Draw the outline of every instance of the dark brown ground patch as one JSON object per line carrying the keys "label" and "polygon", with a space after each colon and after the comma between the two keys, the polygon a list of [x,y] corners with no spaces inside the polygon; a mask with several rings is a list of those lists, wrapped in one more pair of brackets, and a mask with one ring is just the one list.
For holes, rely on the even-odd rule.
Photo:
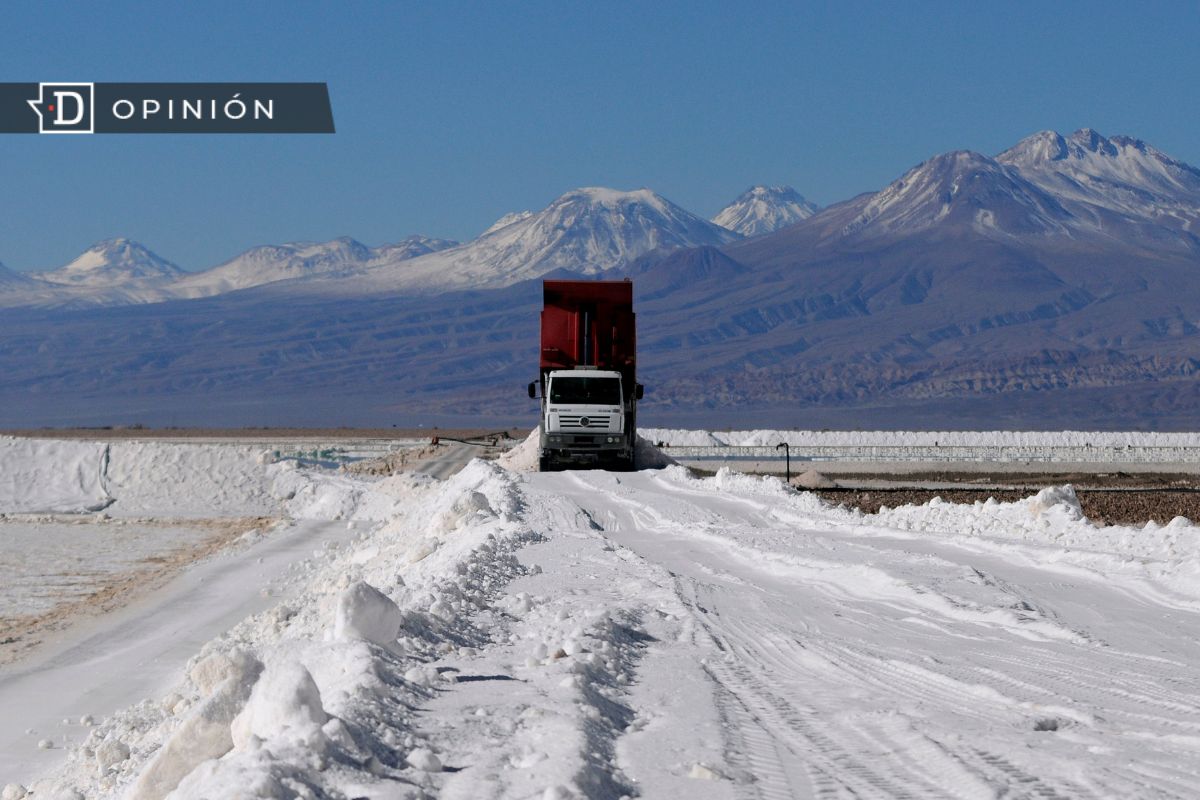
{"label": "dark brown ground patch", "polygon": [[[1077,487],[1076,492],[1085,515],[1096,525],[1142,525],[1151,520],[1163,525],[1178,515],[1200,521],[1200,491],[1193,489],[1086,489]],[[952,503],[969,504],[986,501],[989,496],[1000,502],[1012,502],[1035,494],[1036,490],[1011,490],[980,488],[937,490],[904,489],[816,489],[817,494],[830,503],[859,509],[866,513],[876,513],[882,506],[895,507],[908,504],[923,504],[936,497]]]}

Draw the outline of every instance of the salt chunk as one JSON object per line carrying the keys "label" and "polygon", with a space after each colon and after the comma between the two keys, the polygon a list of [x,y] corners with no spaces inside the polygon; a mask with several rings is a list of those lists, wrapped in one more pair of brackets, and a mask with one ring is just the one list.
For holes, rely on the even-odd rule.
{"label": "salt chunk", "polygon": [[407,556],[409,563],[417,563],[432,554],[439,547],[439,541],[429,537],[424,537],[410,546]]}
{"label": "salt chunk", "polygon": [[528,593],[524,592],[521,592],[516,595],[516,601],[514,609],[517,613],[526,613],[533,607],[532,599]]}
{"label": "salt chunk", "polygon": [[452,606],[442,599],[437,599],[429,608],[429,613],[434,616],[446,622],[454,621],[455,616],[455,612]]}
{"label": "salt chunk", "polygon": [[349,730],[341,719],[333,717],[322,727],[322,731],[328,739],[348,751],[356,751],[358,748]]}
{"label": "salt chunk", "polygon": [[[257,670],[257,662],[249,652],[240,647],[228,652],[216,652],[199,661],[189,672],[189,677],[205,698],[212,693],[216,687],[229,678],[236,676],[240,679],[249,671]],[[173,709],[182,698],[177,695],[171,695],[174,700],[169,707]]]}
{"label": "salt chunk", "polygon": [[109,740],[100,744],[95,751],[95,759],[99,769],[102,774],[106,772],[112,767],[128,759],[130,755],[130,749],[125,743],[118,740]]}
{"label": "salt chunk", "polygon": [[427,687],[431,687],[438,682],[439,676],[436,670],[430,667],[414,667],[407,670],[404,676],[405,680],[416,685]]}
{"label": "salt chunk", "polygon": [[396,603],[370,584],[357,580],[341,593],[338,599],[335,619],[334,636],[340,640],[365,640],[393,650],[398,648],[396,641],[403,619],[403,615]]}
{"label": "salt chunk", "polygon": [[443,767],[439,758],[430,750],[426,748],[417,748],[410,752],[405,760],[416,769],[426,772],[441,772]]}
{"label": "salt chunk", "polygon": [[[215,691],[184,719],[141,772],[132,788],[125,796],[126,800],[159,800],[174,790],[182,779],[203,763],[220,757],[230,750],[233,745],[230,726],[245,704],[262,669],[261,663],[247,654],[245,660],[238,659],[238,670],[219,685]],[[187,701],[180,700],[178,706]]]}
{"label": "salt chunk", "polygon": [[[231,732],[234,746],[239,747],[253,735],[268,741],[286,731],[294,738],[303,738],[315,728],[317,734],[329,718],[323,706],[320,691],[308,670],[300,662],[288,661],[268,666],[256,683],[245,706],[232,723]],[[315,738],[323,740],[323,734]]]}
{"label": "salt chunk", "polygon": [[691,768],[688,774],[689,778],[705,780],[719,780],[724,777],[721,773],[710,767],[701,763],[696,763]]}

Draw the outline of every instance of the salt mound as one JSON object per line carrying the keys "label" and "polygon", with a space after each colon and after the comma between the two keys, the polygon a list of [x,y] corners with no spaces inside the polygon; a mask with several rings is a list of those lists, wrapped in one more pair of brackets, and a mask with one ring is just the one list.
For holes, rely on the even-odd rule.
{"label": "salt mound", "polygon": [[498,458],[497,463],[509,470],[516,472],[533,472],[538,470],[539,429],[535,428],[521,443]]}
{"label": "salt mound", "polygon": [[807,489],[823,489],[838,488],[838,483],[817,470],[810,469],[792,478],[791,483],[794,486]]}
{"label": "salt mound", "polygon": [[1035,517],[1040,517],[1046,514],[1057,512],[1072,520],[1084,520],[1083,512],[1073,487],[1068,484],[1058,487],[1048,487],[1042,490],[1034,497],[1029,500],[1029,507]]}

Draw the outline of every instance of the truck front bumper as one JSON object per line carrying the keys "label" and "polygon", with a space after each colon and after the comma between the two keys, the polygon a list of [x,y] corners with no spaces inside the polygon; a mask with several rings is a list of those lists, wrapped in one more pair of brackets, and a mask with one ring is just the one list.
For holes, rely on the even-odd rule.
{"label": "truck front bumper", "polygon": [[550,458],[560,462],[595,463],[601,460],[627,458],[632,455],[632,449],[625,434],[609,432],[596,434],[554,433],[542,435],[539,455],[544,458]]}

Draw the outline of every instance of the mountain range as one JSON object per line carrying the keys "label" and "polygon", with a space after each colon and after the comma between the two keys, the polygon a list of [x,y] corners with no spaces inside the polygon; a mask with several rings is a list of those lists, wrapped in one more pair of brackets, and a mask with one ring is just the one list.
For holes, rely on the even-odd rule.
{"label": "mountain range", "polygon": [[650,251],[726,243],[743,238],[743,231],[766,231],[800,218],[811,206],[788,187],[755,187],[718,216],[736,214],[733,229],[704,220],[647,189],[625,192],[602,188],[582,188],[564,194],[538,213],[528,211],[506,214],[477,238],[467,244],[417,235],[375,249],[347,237],[321,243],[304,242],[253,248],[227,262],[201,272],[186,272],[137,243],[121,238],[99,242],[65,267],[0,283],[0,306],[68,306],[152,303],[212,296],[269,284],[314,283],[312,290],[339,295],[397,290],[432,293],[454,289],[504,286],[560,268],[589,276],[624,266]]}
{"label": "mountain range", "polygon": [[535,367],[541,276],[633,277],[639,322],[640,376],[649,389],[642,414],[648,423],[786,427],[1189,428],[1199,425],[1200,243],[1200,172],[1136,139],[1083,129],[1068,136],[1040,131],[994,157],[964,150],[940,154],[908,170],[884,188],[816,211],[791,189],[754,186],[709,222],[646,190],[582,189],[567,193],[541,211],[512,213],[466,244],[418,238],[374,249],[351,240],[257,248],[209,271],[189,274],[124,239],[103,243],[60,270],[28,276],[0,268],[0,304],[7,305],[0,341],[0,424],[331,424],[531,422],[535,411],[519,390]]}

